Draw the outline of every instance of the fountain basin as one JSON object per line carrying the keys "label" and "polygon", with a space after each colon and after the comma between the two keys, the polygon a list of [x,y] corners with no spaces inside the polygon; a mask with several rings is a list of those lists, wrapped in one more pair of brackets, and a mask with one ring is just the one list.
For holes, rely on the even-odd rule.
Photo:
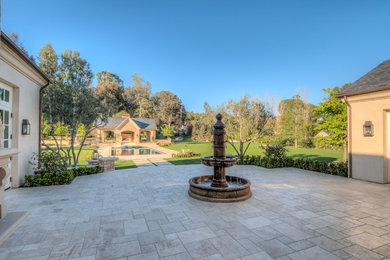
{"label": "fountain basin", "polygon": [[202,163],[207,166],[211,166],[224,167],[224,168],[233,166],[236,163],[237,159],[236,157],[229,157],[219,158],[212,156],[202,157]]}
{"label": "fountain basin", "polygon": [[188,192],[189,195],[194,198],[197,199],[210,202],[233,202],[242,201],[247,199],[251,197],[250,185],[250,181],[246,179],[241,177],[231,176],[226,176],[227,184],[228,182],[229,187],[212,187],[211,185],[213,177],[212,175],[206,175],[204,176],[198,176],[190,179],[189,182],[190,188]]}

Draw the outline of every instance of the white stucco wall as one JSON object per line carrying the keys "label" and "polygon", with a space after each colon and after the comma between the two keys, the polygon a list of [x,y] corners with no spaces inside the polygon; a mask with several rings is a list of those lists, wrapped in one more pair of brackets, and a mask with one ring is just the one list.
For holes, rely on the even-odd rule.
{"label": "white stucco wall", "polygon": [[[12,187],[19,187],[24,181],[24,176],[28,173],[29,167],[28,161],[29,161],[34,152],[38,154],[39,146],[39,102],[40,88],[46,84],[46,80],[33,68],[19,56],[4,44],[0,44],[0,82],[13,89],[12,124],[12,148],[17,148],[18,155],[12,157]],[[31,125],[31,130],[30,135],[22,135],[21,132],[22,119],[28,119]]]}
{"label": "white stucco wall", "polygon": [[[351,127],[351,137],[352,171],[352,177],[358,179],[381,183],[385,183],[389,182],[388,175],[388,165],[387,161],[389,156],[389,148],[387,145],[387,141],[390,137],[389,129],[387,129],[387,120],[390,109],[390,90],[377,92],[348,97],[348,101],[351,107],[350,111]],[[363,136],[363,126],[366,121],[371,121],[374,127],[374,136]]]}

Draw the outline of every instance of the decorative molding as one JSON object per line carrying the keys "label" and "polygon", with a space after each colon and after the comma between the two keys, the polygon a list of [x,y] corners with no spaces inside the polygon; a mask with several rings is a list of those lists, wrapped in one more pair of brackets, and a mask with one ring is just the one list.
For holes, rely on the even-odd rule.
{"label": "decorative molding", "polygon": [[44,86],[47,83],[45,79],[28,64],[15,53],[7,46],[3,44],[2,43],[0,50],[0,59],[10,66],[15,70],[27,78],[32,81],[40,87]]}

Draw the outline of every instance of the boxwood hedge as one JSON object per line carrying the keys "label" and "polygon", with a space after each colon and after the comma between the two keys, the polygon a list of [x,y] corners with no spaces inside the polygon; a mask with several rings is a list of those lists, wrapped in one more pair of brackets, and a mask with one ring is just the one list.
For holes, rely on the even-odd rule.
{"label": "boxwood hedge", "polygon": [[92,167],[79,167],[56,172],[37,172],[33,175],[25,175],[25,181],[23,187],[47,186],[52,185],[57,185],[70,184],[76,176],[89,175],[93,174],[100,173],[102,170],[101,166],[94,166]]}
{"label": "boxwood hedge", "polygon": [[313,160],[311,159],[293,159],[288,157],[282,158],[273,158],[257,156],[248,156],[248,155],[237,159],[237,164],[246,165],[255,165],[267,168],[274,168],[293,167],[308,170],[320,172],[328,174],[341,176],[346,177],[348,176],[348,168],[347,163],[341,162],[331,162],[331,163]]}

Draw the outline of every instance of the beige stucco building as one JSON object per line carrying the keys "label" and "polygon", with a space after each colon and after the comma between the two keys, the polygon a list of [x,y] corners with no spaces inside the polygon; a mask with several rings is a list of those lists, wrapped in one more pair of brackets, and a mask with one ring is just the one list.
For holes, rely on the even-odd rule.
{"label": "beige stucco building", "polygon": [[[38,153],[40,144],[40,99],[41,89],[49,84],[49,80],[45,75],[30,58],[3,33],[1,33],[0,52],[0,117],[1,121],[0,126],[0,210],[0,218],[4,217],[6,213],[6,208],[4,200],[4,189],[11,187],[18,187],[23,183],[25,175],[31,171],[31,167],[29,161],[34,153]],[[25,126],[31,129],[27,132],[22,133],[22,129],[23,121]]]}
{"label": "beige stucco building", "polygon": [[345,101],[348,107],[348,123],[349,155],[349,177],[364,180],[381,183],[389,183],[390,177],[390,73],[390,60],[382,63],[355,82],[337,96]]}
{"label": "beige stucco building", "polygon": [[116,117],[110,117],[106,123],[102,123],[103,126],[99,127],[96,131],[96,136],[98,140],[102,143],[130,144],[155,143],[156,137],[156,132],[157,128],[156,123],[154,119],[144,118],[131,118],[129,114],[122,114],[122,117],[114,118]]}

